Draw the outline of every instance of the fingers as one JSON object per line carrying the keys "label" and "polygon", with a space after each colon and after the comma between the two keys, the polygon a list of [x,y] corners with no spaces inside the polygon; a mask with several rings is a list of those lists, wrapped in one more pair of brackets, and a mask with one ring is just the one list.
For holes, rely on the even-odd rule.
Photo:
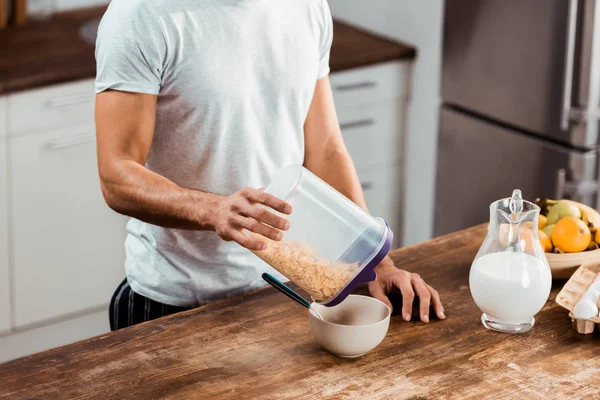
{"label": "fingers", "polygon": [[283,233],[280,231],[269,226],[263,224],[254,219],[241,216],[236,216],[233,220],[234,225],[243,228],[247,229],[247,230],[261,235],[265,237],[276,241],[280,241],[283,237]]}
{"label": "fingers", "polygon": [[435,311],[438,318],[441,319],[445,319],[446,317],[445,315],[443,306],[438,292],[430,286],[426,285],[427,288],[431,294],[431,300]]}
{"label": "fingers", "polygon": [[292,208],[288,203],[268,193],[266,193],[262,190],[247,188],[244,193],[246,197],[250,202],[255,203],[262,204],[279,212],[286,214],[291,214]]}
{"label": "fingers", "polygon": [[422,322],[427,323],[429,322],[429,309],[431,301],[431,294],[424,281],[416,274],[411,274],[411,280],[414,290],[419,297],[420,309],[420,318]]}
{"label": "fingers", "polygon": [[400,289],[402,296],[402,316],[405,321],[410,321],[412,314],[412,307],[415,295],[410,279],[398,279],[393,283]]}
{"label": "fingers", "polygon": [[244,216],[252,218],[263,224],[268,225],[279,230],[285,231],[289,229],[289,221],[268,211],[267,209],[253,205],[246,205],[241,208],[240,213]]}
{"label": "fingers", "polygon": [[246,235],[239,231],[232,228],[228,233],[227,237],[236,242],[242,246],[252,251],[261,251],[266,249],[266,243],[256,240],[252,239]]}
{"label": "fingers", "polygon": [[369,292],[371,296],[383,302],[389,307],[392,312],[393,308],[392,304],[387,296],[381,283],[377,281],[374,281],[369,283],[368,288],[369,286]]}
{"label": "fingers", "polygon": [[248,204],[241,207],[240,212],[243,216],[251,218],[263,224],[265,224],[277,229],[284,231],[289,229],[289,221],[270,212],[267,209],[253,205]]}

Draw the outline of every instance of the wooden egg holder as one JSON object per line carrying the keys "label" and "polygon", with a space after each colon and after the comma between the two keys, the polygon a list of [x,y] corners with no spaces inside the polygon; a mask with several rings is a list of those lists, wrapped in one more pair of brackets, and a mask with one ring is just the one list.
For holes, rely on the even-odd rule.
{"label": "wooden egg holder", "polygon": [[[600,331],[600,318],[597,316],[590,319],[579,319],[575,318],[572,312],[575,306],[581,297],[600,274],[600,263],[593,265],[583,265],[579,267],[567,282],[555,299],[556,303],[569,311],[569,316],[571,317],[574,329],[581,334],[592,334],[597,324]],[[600,298],[597,302],[600,309]]]}

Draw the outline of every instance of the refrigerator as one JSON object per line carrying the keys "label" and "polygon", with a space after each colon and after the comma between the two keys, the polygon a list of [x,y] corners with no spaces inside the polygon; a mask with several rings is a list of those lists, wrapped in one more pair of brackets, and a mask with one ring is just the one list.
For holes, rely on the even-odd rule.
{"label": "refrigerator", "polygon": [[511,195],[513,189],[520,188],[525,198],[532,200],[537,197],[568,198],[599,208],[598,183],[599,174],[598,143],[600,108],[600,0],[446,0],[444,14],[441,97],[437,158],[437,171],[435,197],[434,232],[437,236],[489,221],[489,203]]}

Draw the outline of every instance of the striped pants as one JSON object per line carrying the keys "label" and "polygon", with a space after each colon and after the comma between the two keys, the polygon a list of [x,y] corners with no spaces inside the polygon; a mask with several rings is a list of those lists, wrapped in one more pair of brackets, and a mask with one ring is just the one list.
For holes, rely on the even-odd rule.
{"label": "striped pants", "polygon": [[187,310],[186,308],[173,306],[161,303],[147,298],[134,292],[129,285],[126,278],[118,287],[112,297],[109,310],[110,326],[112,331],[155,319]]}

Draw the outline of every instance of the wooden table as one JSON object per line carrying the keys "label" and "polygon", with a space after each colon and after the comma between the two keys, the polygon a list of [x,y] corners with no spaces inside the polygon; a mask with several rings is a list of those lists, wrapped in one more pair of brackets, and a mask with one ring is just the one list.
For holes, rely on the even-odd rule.
{"label": "wooden table", "polygon": [[0,365],[0,398],[47,399],[99,398],[104,399],[387,399],[595,399],[600,398],[600,339],[597,335],[581,336],[572,329],[566,312],[553,302],[560,285],[553,289],[551,299],[537,317],[537,324],[531,332],[523,335],[507,335],[486,331],[479,321],[480,313],[472,301],[467,285],[470,264],[483,238],[485,227],[477,227],[412,247],[396,251],[392,255],[398,266],[418,273],[439,290],[444,298],[448,319],[424,324],[417,322],[405,323],[395,316],[386,339],[378,348],[358,360],[350,361],[338,358],[320,349],[313,341],[305,312],[273,290],[269,289],[225,301]]}

